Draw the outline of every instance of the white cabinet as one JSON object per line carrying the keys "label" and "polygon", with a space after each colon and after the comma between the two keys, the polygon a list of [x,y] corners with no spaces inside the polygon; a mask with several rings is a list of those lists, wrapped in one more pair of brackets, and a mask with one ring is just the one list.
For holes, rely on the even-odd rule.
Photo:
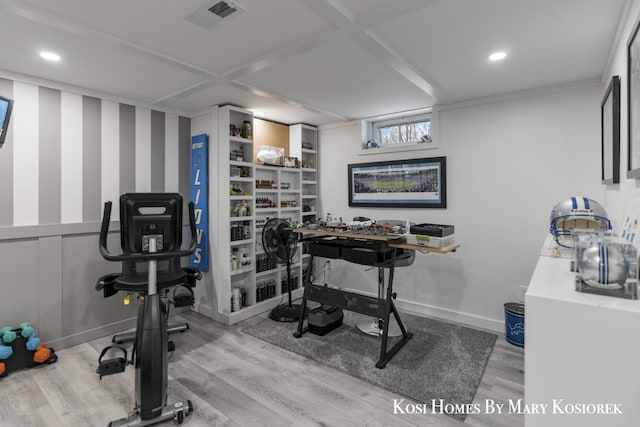
{"label": "white cabinet", "polygon": [[[547,404],[546,414],[525,415],[525,427],[545,426],[626,426],[637,425],[640,418],[640,364],[640,300],[630,300],[576,292],[574,288],[575,273],[570,272],[570,259],[540,256],[525,297],[525,401],[528,407],[537,404]],[[597,404],[608,405],[600,410],[615,410],[617,404],[622,414],[605,414],[577,415],[568,412],[581,410],[588,411],[598,410]]]}

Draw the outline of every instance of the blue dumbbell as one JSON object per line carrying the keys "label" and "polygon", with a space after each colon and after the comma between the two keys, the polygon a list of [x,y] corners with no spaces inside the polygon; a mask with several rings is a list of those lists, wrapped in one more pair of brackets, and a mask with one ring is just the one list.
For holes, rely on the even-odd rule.
{"label": "blue dumbbell", "polygon": [[4,360],[9,358],[13,353],[13,348],[10,346],[5,346],[0,344],[0,360]]}
{"label": "blue dumbbell", "polygon": [[41,339],[35,335],[31,335],[33,336],[30,336],[26,343],[26,349],[30,351],[36,351],[41,342]]}

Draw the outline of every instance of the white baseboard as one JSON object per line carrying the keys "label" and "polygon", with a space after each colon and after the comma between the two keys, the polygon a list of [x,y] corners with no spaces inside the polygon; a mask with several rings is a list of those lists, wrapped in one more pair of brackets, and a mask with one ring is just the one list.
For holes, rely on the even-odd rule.
{"label": "white baseboard", "polygon": [[[398,299],[393,302],[399,310],[422,316],[435,318],[452,322],[459,323],[473,327],[487,330],[499,333],[505,333],[504,321],[501,321],[470,314],[414,302]],[[359,293],[375,297],[378,295],[370,292],[364,292],[360,290],[344,289],[351,292]]]}
{"label": "white baseboard", "polygon": [[[452,322],[459,323],[473,327],[487,330],[498,333],[504,333],[505,329],[504,320],[497,320],[475,315],[442,308],[400,299],[394,301],[399,310],[412,313],[418,315],[435,318]],[[246,310],[247,316],[234,315],[233,317],[221,314],[209,307],[196,302],[193,308],[193,310],[207,317],[225,324],[232,324],[245,319],[269,310],[278,303],[264,304],[254,310]],[[370,292],[345,288],[346,291],[363,294],[374,297],[378,295]],[[294,294],[294,300],[302,297],[302,289],[296,290],[298,294]]]}
{"label": "white baseboard", "polygon": [[457,311],[400,300],[395,300],[396,305],[399,310],[436,318],[466,325],[491,331],[498,333],[504,333],[505,329],[504,322],[466,313],[457,312]]}
{"label": "white baseboard", "polygon": [[192,310],[202,315],[211,319],[225,324],[229,324],[228,317],[219,313],[210,306],[201,304],[199,302],[195,302],[194,307],[193,305]]}
{"label": "white baseboard", "polygon": [[130,318],[89,330],[57,339],[47,341],[47,346],[52,347],[57,351],[100,338],[108,335],[112,335],[123,331],[129,329],[136,327],[136,318]]}

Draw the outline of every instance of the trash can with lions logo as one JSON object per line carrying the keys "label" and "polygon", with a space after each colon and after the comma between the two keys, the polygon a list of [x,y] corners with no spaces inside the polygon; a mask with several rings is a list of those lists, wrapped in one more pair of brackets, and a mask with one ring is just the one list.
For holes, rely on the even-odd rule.
{"label": "trash can with lions logo", "polygon": [[504,304],[505,316],[506,340],[513,345],[520,347],[524,347],[525,331],[525,309],[524,304],[520,303],[510,302]]}

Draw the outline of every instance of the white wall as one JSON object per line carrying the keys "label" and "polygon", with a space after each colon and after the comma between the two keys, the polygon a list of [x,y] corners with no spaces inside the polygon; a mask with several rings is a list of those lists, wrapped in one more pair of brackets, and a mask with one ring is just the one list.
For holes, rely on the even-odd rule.
{"label": "white wall", "polygon": [[612,49],[612,55],[603,75],[602,82],[605,90],[613,75],[619,75],[621,79],[621,110],[620,147],[621,151],[620,162],[620,184],[606,186],[604,198],[605,206],[614,224],[614,228],[620,227],[626,204],[630,200],[640,198],[640,181],[626,178],[628,155],[628,117],[627,86],[628,82],[626,69],[627,65],[627,42],[636,20],[640,14],[640,0],[633,0],[626,5],[630,9],[623,14],[623,18],[618,30],[618,39]]}
{"label": "white wall", "polygon": [[[503,303],[522,299],[520,286],[528,284],[549,226],[549,213],[554,204],[573,195],[583,195],[602,201],[603,189],[600,183],[600,101],[604,88],[596,81],[520,94],[519,98],[492,100],[472,105],[444,108],[440,115],[441,148],[390,155],[359,155],[360,128],[358,123],[322,126],[319,133],[320,193],[323,215],[327,212],[345,219],[360,215],[378,219],[396,219],[456,225],[456,238],[462,247],[455,253],[444,255],[419,253],[413,266],[398,270],[395,283],[400,308],[503,331]],[[412,209],[348,208],[347,164],[402,158],[441,156],[447,156],[448,209]],[[376,292],[376,272],[353,264],[333,260],[329,283],[347,288]]]}

